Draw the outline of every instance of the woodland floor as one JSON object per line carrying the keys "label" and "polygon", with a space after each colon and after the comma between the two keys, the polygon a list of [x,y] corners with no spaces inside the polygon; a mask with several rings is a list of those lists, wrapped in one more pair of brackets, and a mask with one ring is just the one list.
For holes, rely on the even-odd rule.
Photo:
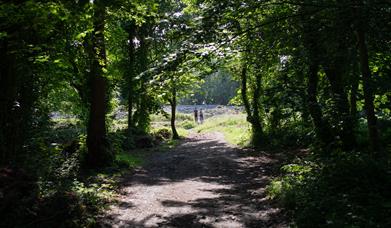
{"label": "woodland floor", "polygon": [[265,192],[265,188],[273,176],[274,172],[278,166],[278,161],[267,155],[260,155],[252,156],[249,150],[236,148],[226,143],[222,134],[218,133],[208,133],[206,134],[193,134],[181,141],[179,145],[167,152],[152,154],[145,165],[123,179],[121,193],[118,203],[112,206],[101,221],[102,227],[288,227],[287,219],[283,211],[267,199]]}

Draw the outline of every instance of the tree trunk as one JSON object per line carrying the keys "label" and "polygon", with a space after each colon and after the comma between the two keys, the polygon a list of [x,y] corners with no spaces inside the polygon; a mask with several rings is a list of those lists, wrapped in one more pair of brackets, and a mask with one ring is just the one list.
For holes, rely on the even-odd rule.
{"label": "tree trunk", "polygon": [[[246,67],[244,63],[242,67],[241,78],[241,96],[247,115],[247,121],[251,124],[252,132],[252,136],[251,143],[256,147],[261,145],[261,141],[260,141],[263,137],[263,132],[261,123],[259,121],[260,118],[259,115],[258,99],[253,100],[253,104],[251,107],[247,94],[247,65]],[[254,96],[257,96],[259,99],[260,90],[260,86],[259,88],[260,80],[259,82],[257,78],[257,89],[254,90]]]}
{"label": "tree trunk", "polygon": [[242,66],[241,79],[241,96],[243,104],[244,104],[245,110],[247,114],[247,121],[251,123],[252,123],[252,116],[251,107],[248,99],[247,92],[247,68],[244,63],[244,66]]}
{"label": "tree trunk", "polygon": [[179,139],[179,136],[177,132],[175,124],[176,116],[176,108],[177,104],[176,97],[176,89],[174,84],[172,91],[172,97],[169,101],[171,106],[171,127],[173,136],[171,137],[174,139]]}
{"label": "tree trunk", "polygon": [[[323,119],[322,115],[322,111],[318,103],[317,98],[317,93],[318,79],[319,81],[318,74],[319,65],[311,59],[309,64],[308,81],[308,86],[307,90],[308,96],[308,108],[313,121],[314,126],[316,134],[321,143],[323,148],[327,147],[333,142],[333,138],[330,127],[328,122]],[[312,58],[314,57],[309,57]]]}
{"label": "tree trunk", "polygon": [[15,91],[15,86],[14,80],[17,78],[11,76],[11,69],[13,64],[11,63],[10,59],[12,59],[8,54],[8,40],[5,38],[0,40],[0,60],[2,64],[0,64],[0,147],[1,159],[0,164],[6,164],[10,159],[10,155],[14,152],[9,149],[10,137],[10,125],[9,114],[11,113],[12,109],[13,91]]}
{"label": "tree trunk", "polygon": [[107,80],[104,76],[104,69],[106,66],[106,58],[104,34],[105,22],[105,17],[106,13],[104,5],[99,1],[96,0],[94,7],[94,23],[92,64],[90,79],[91,92],[90,96],[90,107],[89,120],[87,132],[87,142],[88,152],[86,158],[87,165],[92,168],[98,168],[107,165],[112,162],[112,155],[109,150],[106,135],[106,125],[105,118],[107,106]]}
{"label": "tree trunk", "polygon": [[[318,102],[317,98],[318,92],[318,83],[319,79],[318,75],[320,58],[321,51],[317,40],[320,35],[317,31],[319,26],[319,21],[310,17],[302,16],[301,21],[303,28],[303,36],[304,40],[303,44],[307,54],[308,76],[307,93],[308,111],[311,117],[314,128],[315,133],[317,138],[320,143],[323,150],[323,155],[330,155],[324,153],[329,151],[328,150],[333,144],[334,138],[332,133],[330,124],[328,122],[323,116],[321,107]],[[304,6],[299,8],[302,13],[307,14],[313,10],[315,10],[310,6]]]}
{"label": "tree trunk", "polygon": [[[349,52],[350,44],[345,33],[341,32],[349,30],[349,24],[346,17],[346,11],[338,10],[335,13],[334,22],[329,31],[334,33],[334,35],[330,37],[328,42],[330,45],[324,48],[330,48],[332,51],[324,50],[327,54],[321,57],[323,58],[321,63],[331,86],[332,97],[334,104],[335,111],[333,116],[335,128],[335,134],[339,137],[342,144],[342,149],[348,151],[353,149],[356,145],[356,140],[353,121],[351,114],[350,103],[349,103],[347,91],[350,87],[350,81],[346,80],[349,72],[346,67],[349,66]],[[341,7],[345,7],[344,1],[337,1],[337,5]]]}
{"label": "tree trunk", "polygon": [[357,32],[356,30],[357,36],[358,46],[360,58],[361,71],[362,75],[364,96],[364,106],[367,118],[368,130],[369,134],[369,138],[371,146],[371,148],[375,153],[379,148],[379,144],[377,122],[377,118],[375,114],[374,107],[373,89],[371,85],[371,73],[369,68],[369,64],[367,47],[366,42],[365,33],[361,26],[357,26]]}
{"label": "tree trunk", "polygon": [[253,102],[252,106],[253,110],[252,117],[252,128],[253,132],[252,139],[252,143],[255,147],[259,147],[263,145],[264,136],[263,132],[263,128],[261,122],[260,111],[259,102],[261,90],[261,75],[257,75],[256,78],[256,84],[254,88],[253,95]]}
{"label": "tree trunk", "polygon": [[[352,76],[351,80],[352,80],[350,95],[350,114],[352,118],[353,126],[354,129],[356,129],[358,119],[357,112],[357,97],[359,82],[359,76],[357,59],[355,58],[354,57]],[[355,55],[354,55],[355,57],[357,56]]]}
{"label": "tree trunk", "polygon": [[[140,104],[138,112],[139,116],[137,125],[139,130],[146,133],[150,124],[149,113],[148,109],[150,104],[147,88],[148,79],[144,77],[140,81],[140,92],[138,95]],[[139,28],[139,37],[140,45],[137,56],[138,58],[139,72],[141,73],[147,70],[148,64],[148,46],[145,38],[147,35],[148,30],[146,25],[145,24]]]}
{"label": "tree trunk", "polygon": [[337,68],[339,64],[334,64],[337,66],[328,66],[324,69],[327,77],[331,85],[331,89],[333,94],[333,98],[336,104],[337,116],[336,115],[337,122],[341,124],[338,128],[338,134],[342,142],[342,146],[344,150],[349,150],[353,149],[356,143],[352,118],[350,114],[350,105],[347,96],[346,92],[344,90],[344,86],[342,80],[342,75]]}
{"label": "tree trunk", "polygon": [[132,133],[132,129],[134,126],[133,114],[134,98],[134,78],[136,75],[136,67],[135,60],[136,62],[135,51],[135,47],[133,41],[135,37],[136,33],[136,27],[135,25],[132,21],[127,30],[128,34],[128,38],[129,42],[128,47],[128,58],[129,58],[127,74],[128,74],[127,80],[128,98],[128,137],[131,137]]}
{"label": "tree trunk", "polygon": [[[1,60],[0,69],[0,147],[1,159],[0,164],[8,164],[13,161],[15,161],[23,142],[22,137],[22,133],[26,130],[25,125],[29,124],[27,120],[23,121],[22,116],[28,114],[22,112],[22,104],[23,106],[21,99],[23,95],[27,96],[31,96],[33,95],[24,93],[23,89],[31,89],[29,85],[31,74],[24,75],[24,68],[27,63],[22,60],[24,59],[17,59],[16,54],[12,54],[19,47],[11,48],[7,38],[3,38],[0,42],[0,62]],[[25,77],[20,77],[21,74]]]}

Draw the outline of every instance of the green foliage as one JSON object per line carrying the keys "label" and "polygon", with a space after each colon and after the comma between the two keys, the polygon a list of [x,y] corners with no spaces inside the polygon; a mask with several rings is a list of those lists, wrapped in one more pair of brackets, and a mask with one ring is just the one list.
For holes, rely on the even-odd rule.
{"label": "green foliage", "polygon": [[[92,1],[29,1],[1,1],[0,8],[0,57],[1,62],[0,89],[0,165],[32,175],[31,195],[23,198],[15,188],[16,207],[4,214],[10,223],[7,228],[29,219],[29,226],[47,226],[82,227],[94,224],[94,217],[113,194],[114,185],[111,176],[95,173],[85,174],[82,165],[87,154],[101,155],[100,160],[113,152],[116,161],[111,170],[129,169],[142,164],[143,157],[128,151],[138,146],[152,146],[169,138],[169,115],[157,115],[168,102],[175,107],[182,97],[189,103],[226,103],[233,97],[239,81],[241,89],[231,103],[244,105],[247,115],[214,116],[197,127],[191,114],[177,113],[178,134],[185,136],[191,131],[204,132],[221,131],[230,143],[242,146],[252,143],[272,147],[313,147],[317,160],[305,157],[301,163],[284,166],[284,176],[274,181],[268,189],[270,196],[280,201],[294,212],[297,225],[307,227],[320,226],[359,227],[390,226],[389,163],[391,100],[390,87],[391,61],[389,5],[375,1],[363,1],[353,7],[351,1],[242,1],[193,0],[173,1],[140,0]],[[86,126],[96,107],[100,107],[99,117],[90,126],[101,126],[98,136],[88,146],[99,144],[103,155],[97,150],[86,151]],[[131,110],[129,119],[114,119],[116,109],[122,104]],[[178,141],[168,141],[167,146],[175,146]],[[94,84],[96,77],[104,80]],[[106,95],[93,99],[96,94]]]}
{"label": "green foliage", "polygon": [[159,140],[167,140],[171,138],[172,136],[171,130],[168,128],[163,127],[163,128],[154,129],[156,130],[153,133],[154,137],[158,139]]}
{"label": "green foliage", "polygon": [[181,127],[187,130],[191,129],[195,127],[196,127],[196,123],[192,120],[186,120],[179,123],[181,124],[178,124],[178,127]]}
{"label": "green foliage", "polygon": [[142,165],[143,163],[143,158],[138,155],[133,154],[130,152],[120,151],[122,152],[117,153],[115,159],[115,160],[120,166],[124,166],[128,168],[134,168]]}
{"label": "green foliage", "polygon": [[313,163],[304,162],[283,166],[284,176],[273,181],[267,188],[269,196],[278,200],[284,206],[293,211],[294,219],[298,227],[347,227],[385,227],[389,226],[391,221],[387,215],[391,212],[390,206],[390,194],[388,190],[391,186],[389,168],[387,164],[377,162],[363,153],[343,153],[339,152],[336,158],[320,165]]}
{"label": "green foliage", "polygon": [[216,72],[210,75],[206,76],[205,80],[200,86],[200,88],[196,88],[194,94],[191,94],[182,99],[180,103],[183,104],[202,104],[204,103],[209,104],[213,104],[228,105],[229,101],[235,96],[237,89],[238,91],[239,86],[238,82],[234,80],[232,75],[227,70],[221,69]]}
{"label": "green foliage", "polygon": [[273,148],[292,148],[303,147],[307,146],[311,144],[315,138],[315,136],[312,131],[312,127],[310,125],[299,118],[295,119],[292,117],[290,118],[284,118],[283,120],[279,120],[280,122],[278,126],[273,126],[270,122],[266,122],[265,127],[265,132],[268,139],[268,143],[269,143],[268,147]]}
{"label": "green foliage", "polygon": [[41,205],[39,205],[39,209],[38,218],[32,222],[36,226],[49,226],[72,227],[79,227],[92,226],[96,224],[96,214],[107,208],[108,203],[112,202],[117,195],[115,190],[117,186],[116,185],[115,176],[111,174],[106,174],[92,173],[88,175],[77,179],[69,180],[68,184],[56,189],[49,194],[45,191],[42,191],[43,196]]}

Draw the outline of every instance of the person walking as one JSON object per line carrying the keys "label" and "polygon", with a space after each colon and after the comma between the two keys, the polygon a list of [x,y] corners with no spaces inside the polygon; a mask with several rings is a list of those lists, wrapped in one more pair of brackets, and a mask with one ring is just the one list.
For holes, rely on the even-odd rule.
{"label": "person walking", "polygon": [[201,107],[199,115],[200,123],[203,124],[204,120],[204,118],[202,109]]}
{"label": "person walking", "polygon": [[196,107],[194,110],[194,117],[195,123],[198,123],[198,111]]}

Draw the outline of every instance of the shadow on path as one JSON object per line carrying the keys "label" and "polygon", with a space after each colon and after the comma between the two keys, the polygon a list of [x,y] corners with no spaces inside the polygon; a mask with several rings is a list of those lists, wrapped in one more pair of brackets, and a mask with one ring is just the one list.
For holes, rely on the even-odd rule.
{"label": "shadow on path", "polygon": [[268,183],[277,164],[276,161],[266,156],[250,156],[245,151],[228,145],[223,139],[222,135],[218,133],[211,133],[191,136],[174,149],[165,153],[156,154],[152,156],[144,167],[137,170],[135,174],[125,178],[123,182],[123,194],[118,205],[113,206],[101,223],[102,227],[287,227],[286,219],[283,212],[269,201],[265,196],[264,189]]}

